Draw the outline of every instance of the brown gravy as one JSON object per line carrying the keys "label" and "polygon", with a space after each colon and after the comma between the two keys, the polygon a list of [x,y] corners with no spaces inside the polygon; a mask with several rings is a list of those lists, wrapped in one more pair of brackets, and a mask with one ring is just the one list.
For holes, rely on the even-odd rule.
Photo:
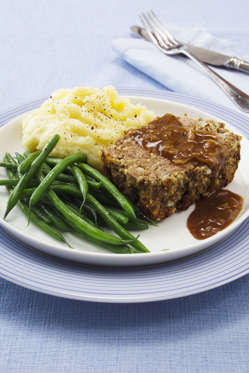
{"label": "brown gravy", "polygon": [[171,114],[167,114],[151,122],[149,126],[139,129],[134,132],[133,137],[138,144],[151,152],[156,153],[168,159],[175,164],[184,164],[194,160],[208,165],[215,171],[219,167],[223,160],[223,146],[219,142],[217,138],[217,134],[213,133],[204,129],[198,130],[191,127],[184,126],[178,118]]}
{"label": "brown gravy", "polygon": [[190,215],[188,219],[187,224],[188,228],[192,234],[196,239],[202,240],[207,238],[213,235],[222,230],[232,223],[232,222],[238,215],[242,208],[243,202],[243,198],[236,194],[227,190],[222,189],[214,193],[209,197],[197,201],[195,209]]}

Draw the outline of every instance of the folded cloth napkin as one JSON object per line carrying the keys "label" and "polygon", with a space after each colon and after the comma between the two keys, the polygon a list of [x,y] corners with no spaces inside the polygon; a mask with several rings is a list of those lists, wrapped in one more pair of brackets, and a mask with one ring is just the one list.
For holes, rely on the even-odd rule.
{"label": "folded cloth napkin", "polygon": [[[134,38],[121,38],[114,41],[113,48],[118,54],[130,64],[156,80],[169,89],[186,94],[205,98],[230,107],[235,109],[236,107],[219,87],[203,72],[201,72],[197,64],[186,58],[180,55],[174,56],[166,56],[156,48],[153,44],[141,39]],[[171,33],[179,40],[184,42],[232,56],[238,56],[241,58],[249,60],[249,56],[243,53],[231,43],[226,40],[217,38],[206,31],[199,28],[180,29],[173,25],[166,25]],[[218,68],[214,68],[218,73],[242,90],[249,94],[249,75],[237,71]]]}

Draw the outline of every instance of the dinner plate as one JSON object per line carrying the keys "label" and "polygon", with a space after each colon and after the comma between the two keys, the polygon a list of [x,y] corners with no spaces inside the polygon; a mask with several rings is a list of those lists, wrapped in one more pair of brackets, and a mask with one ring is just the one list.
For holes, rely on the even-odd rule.
{"label": "dinner plate", "polygon": [[[18,208],[13,209],[6,220],[0,219],[0,225],[16,238],[35,248],[63,258],[90,264],[119,266],[130,265],[143,265],[159,263],[164,261],[177,259],[197,252],[218,242],[234,231],[249,215],[249,198],[248,194],[249,184],[249,176],[247,172],[249,159],[248,144],[248,140],[243,136],[241,147],[241,160],[233,182],[229,185],[229,189],[245,198],[242,211],[236,220],[224,230],[209,238],[204,240],[198,240],[193,237],[187,227],[187,218],[194,208],[193,206],[185,211],[175,214],[158,224],[158,226],[152,226],[147,230],[135,233],[136,236],[140,232],[140,240],[149,248],[150,253],[141,253],[129,255],[116,254],[102,248],[68,233],[63,235],[73,248],[73,250],[65,244],[57,241],[38,228],[34,224],[27,225],[27,219]],[[168,100],[151,97],[138,97],[129,95],[130,99],[135,103],[139,103],[154,111],[156,115],[162,115],[167,112],[182,116],[186,113],[191,117],[196,118],[200,117],[204,119],[214,118],[214,116],[185,104],[173,102]],[[25,151],[22,148],[22,119],[26,112],[10,121],[0,129],[0,158],[1,160],[6,152]],[[5,188],[0,187],[0,218],[4,215],[5,210],[9,196]],[[236,132],[240,132],[238,128],[233,127],[232,121],[228,122],[227,127]],[[4,177],[5,170],[0,168],[0,176]]]}
{"label": "dinner plate", "polygon": [[[238,112],[196,98],[163,91],[156,92],[131,90],[118,90],[123,95],[131,97],[134,102],[141,102],[160,115],[168,111],[182,116],[185,112],[194,117],[211,118],[215,117],[229,124],[234,131],[243,135],[242,158],[239,169],[233,182],[229,185],[229,189],[238,193],[244,197],[244,208],[240,215],[229,228],[204,241],[194,240],[186,228],[186,219],[191,209],[167,219],[157,227],[152,227],[141,235],[141,239],[152,250],[152,254],[123,255],[111,254],[98,248],[85,246],[85,242],[75,242],[76,249],[70,250],[59,245],[52,240],[51,241],[36,228],[23,225],[23,218],[16,208],[6,223],[1,220],[0,237],[0,272],[3,277],[24,286],[47,293],[65,297],[86,300],[116,302],[137,302],[167,299],[195,293],[216,287],[248,273],[249,269],[248,230],[248,177],[247,173],[248,153],[248,118]],[[43,100],[12,109],[0,116],[0,125],[5,125],[1,130],[1,152],[21,150],[20,118],[15,118],[39,106]],[[69,262],[43,253],[40,250],[66,258],[90,263],[111,265],[111,267],[92,266]],[[181,257],[196,253],[183,259],[158,265],[152,264]],[[1,190],[1,209],[7,197]],[[148,266],[134,267],[130,265],[151,264]],[[126,264],[130,266],[123,268],[114,266]]]}

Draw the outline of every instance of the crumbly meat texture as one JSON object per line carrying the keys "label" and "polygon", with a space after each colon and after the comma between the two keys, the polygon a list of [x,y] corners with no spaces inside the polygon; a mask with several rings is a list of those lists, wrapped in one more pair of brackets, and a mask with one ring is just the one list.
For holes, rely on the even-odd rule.
{"label": "crumbly meat texture", "polygon": [[[210,121],[196,120],[185,116],[182,118],[178,118],[184,126],[192,128],[201,131],[209,132],[216,135],[218,142],[222,145],[223,153],[223,161],[218,173],[214,178],[213,171],[208,165],[201,162],[194,161],[183,164],[174,164],[170,160],[139,145],[135,140],[133,136],[135,131],[131,130],[126,133],[124,137],[115,144],[103,151],[102,158],[104,165],[105,172],[117,187],[135,203],[139,206],[146,215],[152,219],[160,221],[178,211],[187,209],[190,205],[201,197],[208,196],[214,191],[222,188],[232,181],[240,159],[240,137],[224,128],[224,123],[218,123],[214,121]],[[155,120],[146,126],[151,126]],[[161,121],[164,117],[156,119]]]}

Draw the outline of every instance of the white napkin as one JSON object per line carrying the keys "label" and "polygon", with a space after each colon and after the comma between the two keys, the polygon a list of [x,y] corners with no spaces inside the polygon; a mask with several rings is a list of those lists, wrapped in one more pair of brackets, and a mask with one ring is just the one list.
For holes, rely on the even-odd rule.
{"label": "white napkin", "polygon": [[[236,107],[219,87],[204,73],[200,71],[198,65],[188,59],[181,56],[166,56],[157,49],[153,44],[138,38],[121,38],[114,41],[113,48],[118,54],[130,64],[156,80],[171,90],[184,93],[193,96],[202,97],[220,104],[226,105],[235,109]],[[217,38],[206,31],[199,28],[180,29],[173,25],[166,25],[171,33],[180,41],[188,43],[232,56],[238,56],[241,58],[249,60],[249,56],[244,53],[227,40]],[[242,90],[249,94],[249,75],[242,73],[219,68],[214,68],[218,73]]]}

